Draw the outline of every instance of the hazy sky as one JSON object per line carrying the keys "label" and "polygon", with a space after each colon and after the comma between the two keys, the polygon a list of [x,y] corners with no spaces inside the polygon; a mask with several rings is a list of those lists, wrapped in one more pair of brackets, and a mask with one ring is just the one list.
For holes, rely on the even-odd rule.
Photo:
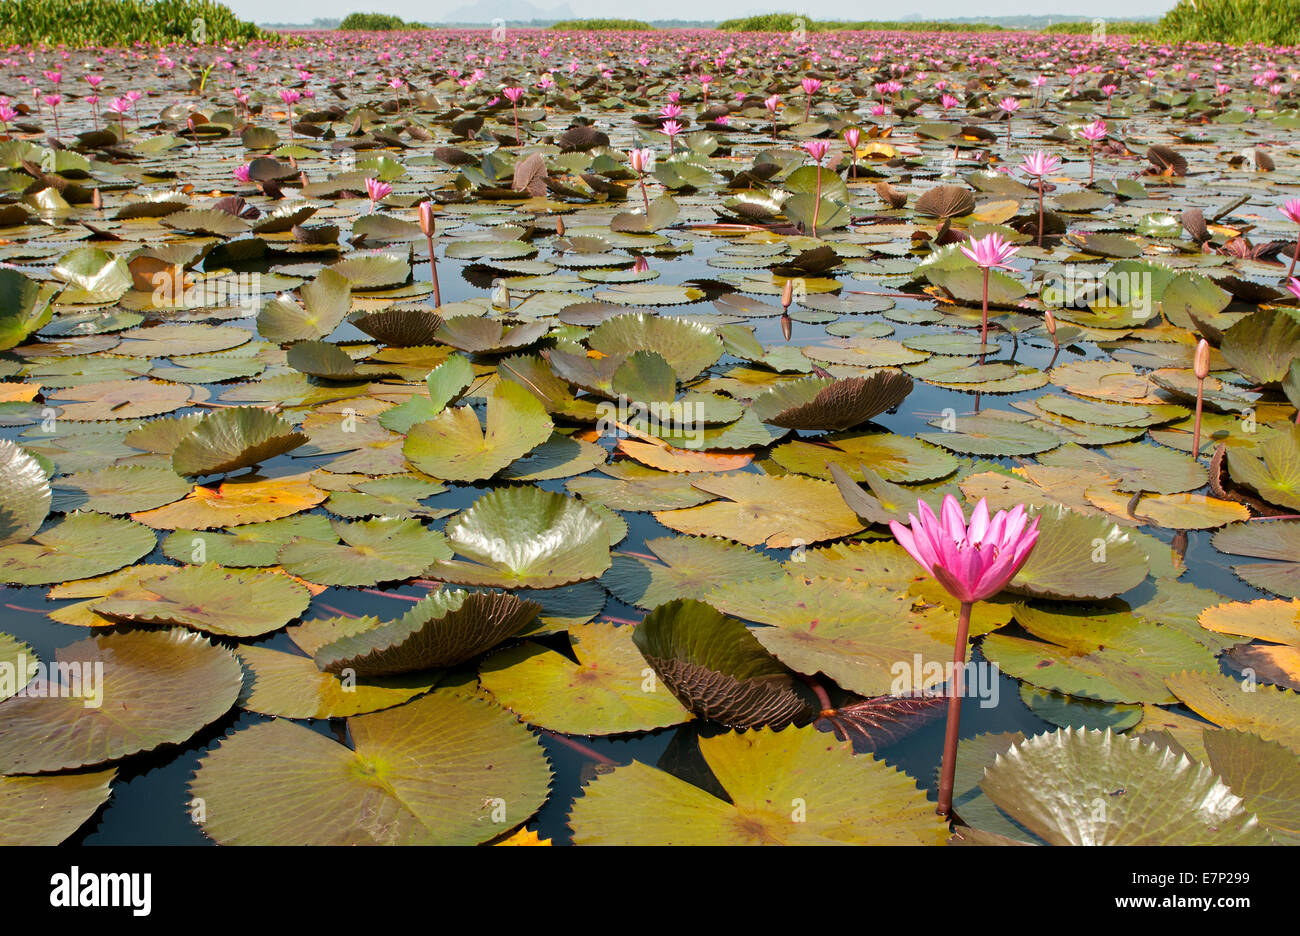
{"label": "hazy sky", "polygon": [[[915,13],[929,18],[1014,15],[1019,14],[1117,17],[1156,16],[1173,7],[1175,0],[1037,0],[987,0],[975,5],[966,0],[900,0],[884,9],[867,7],[849,0],[810,0],[806,2],[766,4],[758,0],[711,0],[703,5],[697,0],[657,0],[650,9],[612,0],[566,0],[576,15],[627,17],[647,19],[718,19],[774,10],[800,10],[811,16],[830,19],[888,19]],[[340,17],[356,10],[393,13],[408,19],[434,23],[447,13],[471,5],[474,0],[225,0],[241,17],[260,22],[308,22],[317,17]],[[534,6],[544,9],[555,8],[562,0],[529,0]]]}

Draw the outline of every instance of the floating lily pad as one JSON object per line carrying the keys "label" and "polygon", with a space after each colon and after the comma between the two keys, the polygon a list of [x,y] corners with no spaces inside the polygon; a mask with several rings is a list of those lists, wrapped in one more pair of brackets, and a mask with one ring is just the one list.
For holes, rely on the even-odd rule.
{"label": "floating lily pad", "polygon": [[599,622],[570,627],[569,635],[577,663],[560,653],[529,641],[491,656],[480,669],[481,684],[504,706],[520,715],[526,722],[564,734],[599,735],[651,730],[680,723],[691,717],[670,691],[653,676],[632,640],[632,628]]}
{"label": "floating lily pad", "polygon": [[48,776],[16,776],[0,777],[0,846],[51,846],[60,844],[71,836],[109,799],[116,768],[86,773]]}
{"label": "floating lily pad", "polygon": [[274,413],[255,407],[229,407],[206,415],[189,434],[181,438],[172,454],[172,465],[177,474],[191,476],[228,473],[239,468],[254,466],[298,447],[307,441],[306,435],[293,429],[292,425]]}
{"label": "floating lily pad", "polygon": [[231,569],[209,563],[202,565],[177,567],[170,573],[150,579],[147,586],[149,596],[126,598],[111,596],[91,606],[96,613],[110,619],[153,624],[180,625],[222,636],[251,637],[275,631],[303,613],[312,599],[308,589],[287,576],[259,570]]}
{"label": "floating lily pad", "polygon": [[660,561],[650,561],[649,557],[618,554],[614,556],[611,568],[601,579],[601,584],[622,601],[644,608],[652,608],[680,597],[703,600],[719,585],[728,581],[756,581],[781,575],[780,566],[767,556],[725,539],[706,537],[686,536],[650,539],[644,544]]}
{"label": "floating lily pad", "polygon": [[362,677],[384,676],[423,670],[448,668],[475,657],[518,632],[542,610],[539,604],[506,594],[474,593],[456,589],[442,589],[425,598],[396,620],[347,635],[316,650],[315,659],[321,669],[338,675],[346,670]]}
{"label": "floating lily pad", "polygon": [[1052,845],[1269,845],[1271,839],[1255,817],[1210,768],[1155,745],[1101,731],[1062,730],[1020,742],[989,766],[980,787],[1008,815]]}
{"label": "floating lily pad", "polygon": [[811,717],[810,703],[797,691],[791,673],[767,653],[742,622],[726,617],[708,604],[683,598],[658,607],[645,618],[633,634],[635,644],[663,682],[685,707],[698,716],[734,727],[747,728],[763,725],[781,727]]}
{"label": "floating lily pad", "polygon": [[296,538],[284,544],[279,550],[278,561],[286,571],[316,584],[338,586],[372,586],[380,582],[402,580],[418,575],[435,560],[451,558],[445,537],[439,532],[425,528],[418,520],[392,517],[379,517],[371,520],[350,522],[332,521],[332,527],[340,542],[326,542],[311,538]]}
{"label": "floating lily pad", "polygon": [[437,693],[399,708],[348,720],[352,749],[309,729],[281,720],[255,725],[232,734],[202,759],[189,790],[207,805],[202,827],[206,835],[222,844],[274,845],[413,844],[472,845],[488,840],[527,820],[546,799],[552,771],[537,740],[512,717],[491,703],[447,693]]}
{"label": "floating lily pad", "polygon": [[0,546],[24,541],[39,529],[50,509],[52,496],[47,474],[36,458],[9,440],[0,440]]}
{"label": "floating lily pad", "polygon": [[254,476],[244,476],[235,481],[227,481],[214,488],[198,486],[182,500],[158,508],[133,515],[133,519],[156,529],[188,529],[205,530],[230,525],[238,525],[279,519],[311,508],[325,499],[327,493],[312,486],[304,476],[286,477],[269,480]]}
{"label": "floating lily pad", "polygon": [[100,575],[127,566],[151,552],[157,544],[156,535],[146,527],[130,521],[93,513],[75,513],[33,535],[30,541],[0,546],[0,580],[11,584],[28,585],[48,584]]}
{"label": "floating lily pad", "polygon": [[598,577],[610,566],[609,537],[599,515],[580,501],[533,487],[498,488],[478,499],[473,506],[447,522],[446,537],[455,552],[466,559],[434,562],[428,573],[439,580],[461,584],[508,587],[551,588]]}
{"label": "floating lily pad", "polygon": [[700,506],[654,513],[660,523],[679,532],[702,536],[721,536],[750,546],[765,545],[775,548],[785,548],[838,538],[860,531],[864,526],[854,513],[845,506],[834,484],[816,479],[794,476],[776,477],[753,474],[717,476],[693,482],[696,488],[721,499]]}
{"label": "floating lily pad", "polygon": [[1040,596],[1066,598],[1106,598],[1126,592],[1145,580],[1149,566],[1147,556],[1130,535],[1104,518],[1085,516],[1065,508],[1046,507],[1037,512],[1039,537],[1028,559],[1011,583],[1012,589]]}
{"label": "floating lily pad", "polygon": [[240,669],[233,655],[199,635],[180,629],[107,634],[89,638],[55,652],[55,661],[69,664],[67,682],[28,687],[28,694],[0,703],[0,774],[49,772],[105,763],[167,744],[180,744],[231,709],[240,688]]}
{"label": "floating lily pad", "polygon": [[662,771],[637,762],[616,768],[586,786],[568,818],[576,844],[741,845],[768,844],[937,844],[946,838],[947,828],[910,777],[869,756],[853,756],[851,746],[811,727],[780,730],[762,729],[701,739],[699,749],[727,800]]}
{"label": "floating lily pad", "polygon": [[411,426],[403,450],[406,458],[418,469],[443,480],[462,481],[480,480],[493,475],[547,440],[554,426],[540,401],[520,385],[502,380],[488,399],[486,430],[480,425],[478,416],[472,407],[461,407],[445,410],[434,418]]}

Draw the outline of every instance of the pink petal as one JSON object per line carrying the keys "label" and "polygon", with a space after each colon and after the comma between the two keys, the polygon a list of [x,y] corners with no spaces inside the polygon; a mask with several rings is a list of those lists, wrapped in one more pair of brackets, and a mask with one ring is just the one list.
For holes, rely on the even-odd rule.
{"label": "pink petal", "polygon": [[926,561],[923,553],[917,549],[916,541],[911,530],[896,521],[890,521],[889,525],[890,529],[898,543],[908,552],[910,556],[928,572],[931,572],[932,564]]}
{"label": "pink petal", "polygon": [[960,505],[954,496],[950,494],[945,496],[941,508],[941,514],[945,530],[955,543],[961,544],[967,540],[967,533],[965,517]]}
{"label": "pink petal", "polygon": [[989,528],[989,515],[986,500],[982,497],[973,509],[967,531],[967,539],[972,544],[984,542],[986,534]]}

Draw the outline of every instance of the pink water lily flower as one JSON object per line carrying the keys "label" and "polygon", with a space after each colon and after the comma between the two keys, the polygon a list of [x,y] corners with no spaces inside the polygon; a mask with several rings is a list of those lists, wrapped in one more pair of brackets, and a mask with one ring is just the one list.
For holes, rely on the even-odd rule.
{"label": "pink water lily flower", "polygon": [[1108,133],[1108,129],[1107,125],[1103,119],[1099,118],[1092,123],[1085,125],[1080,131],[1080,135],[1089,140],[1095,142],[1105,139]]}
{"label": "pink water lily flower", "polygon": [[856,126],[843,131],[843,136],[849,147],[850,175],[850,179],[855,179],[856,175],[857,150],[861,137],[861,131]]}
{"label": "pink water lily flower", "polygon": [[821,80],[809,77],[802,79],[801,84],[806,96],[805,122],[809,121],[811,104],[814,94],[821,88],[822,84]]}
{"label": "pink water lily flower", "polygon": [[958,500],[951,495],[946,495],[938,517],[925,501],[917,501],[917,515],[909,514],[910,527],[891,520],[890,528],[900,545],[957,600],[964,603],[985,600],[998,594],[1022,568],[1038,538],[1038,518],[1029,521],[1024,505],[990,516],[985,500],[981,499],[973,510],[968,525]]}
{"label": "pink water lily flower", "polygon": [[988,288],[990,271],[995,268],[1012,269],[1006,262],[1019,251],[1019,247],[1012,246],[997,233],[993,232],[980,239],[969,241],[969,245],[961,244],[959,250],[983,270],[981,345],[987,345],[988,317]]}
{"label": "pink water lily flower", "polygon": [[661,126],[660,130],[670,138],[670,152],[675,151],[675,138],[683,131],[683,125],[677,121],[673,120],[666,120]]}
{"label": "pink water lily flower", "polygon": [[820,163],[825,157],[830,148],[830,142],[825,140],[810,140],[804,143],[804,149],[813,157],[816,162]]}
{"label": "pink water lily flower", "polygon": [[377,202],[388,196],[393,190],[391,185],[372,177],[367,177],[366,182],[367,195],[371,203],[371,210],[373,211]]}
{"label": "pink water lily flower", "polygon": [[1020,167],[1022,171],[1037,178],[1038,206],[1037,246],[1042,247],[1043,231],[1043,201],[1044,177],[1050,172],[1056,170],[1061,164],[1060,157],[1050,156],[1040,150],[1025,157]]}
{"label": "pink water lily flower", "polygon": [[1024,158],[1020,167],[1022,171],[1037,177],[1041,177],[1056,169],[1062,164],[1059,157],[1049,155],[1040,150]]}
{"label": "pink water lily flower", "polygon": [[999,511],[990,518],[986,502],[981,498],[972,512],[969,525],[957,500],[949,494],[942,502],[939,516],[923,501],[918,500],[917,514],[908,514],[909,526],[891,520],[890,528],[898,543],[961,604],[954,651],[937,811],[943,816],[951,815],[960,724],[961,701],[964,694],[964,670],[973,603],[996,596],[1025,565],[1039,537],[1037,516],[1030,523],[1023,503],[1010,511]]}
{"label": "pink water lily flower", "polygon": [[1012,245],[995,231],[982,238],[968,241],[969,245],[965,244],[960,245],[961,252],[983,269],[997,268],[1012,269],[1006,262],[1021,249]]}
{"label": "pink water lily flower", "polygon": [[[1279,209],[1283,216],[1300,226],[1300,199],[1289,199]],[[1297,255],[1300,254],[1300,237],[1298,237],[1297,243],[1292,249],[1292,260],[1287,275],[1289,279],[1294,273]]]}

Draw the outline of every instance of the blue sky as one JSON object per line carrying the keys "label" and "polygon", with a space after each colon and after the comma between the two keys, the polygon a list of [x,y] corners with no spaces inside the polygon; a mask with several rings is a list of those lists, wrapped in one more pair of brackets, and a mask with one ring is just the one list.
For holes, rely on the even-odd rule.
{"label": "blue sky", "polygon": [[[1116,18],[1158,15],[1173,7],[1175,0],[1040,0],[1034,4],[1023,0],[985,0],[977,5],[965,0],[902,0],[888,6],[888,11],[865,8],[861,3],[848,0],[810,0],[806,2],[766,4],[752,0],[714,0],[703,6],[696,0],[656,0],[650,11],[643,7],[635,9],[615,0],[529,0],[533,6],[546,10],[565,2],[576,15],[691,19],[707,15],[711,20],[774,10],[798,10],[813,16],[831,19],[880,19],[917,14],[930,18],[1013,15],[1017,14],[1095,16]],[[408,19],[435,22],[452,11],[471,6],[474,0],[264,0],[225,0],[241,17],[261,22],[307,22],[318,17],[340,17],[355,10],[392,13]]]}

